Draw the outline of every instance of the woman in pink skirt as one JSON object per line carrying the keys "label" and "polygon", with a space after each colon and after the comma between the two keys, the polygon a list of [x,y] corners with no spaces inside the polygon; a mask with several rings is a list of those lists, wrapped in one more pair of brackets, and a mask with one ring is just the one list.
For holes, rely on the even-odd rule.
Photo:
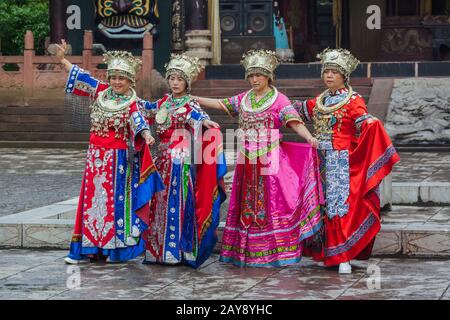
{"label": "woman in pink skirt", "polygon": [[[252,51],[244,55],[242,62],[252,89],[230,98],[222,100],[195,97],[202,106],[222,110],[234,117],[239,116],[238,135],[240,139],[237,161],[226,224],[223,236],[220,260],[240,266],[253,266],[257,267],[290,265],[299,262],[302,256],[303,240],[313,235],[321,227],[320,194],[316,156],[316,150],[310,146],[317,146],[317,141],[310,133],[286,96],[282,94],[272,85],[274,72],[279,62],[274,52],[264,50]],[[297,143],[281,142],[280,126],[290,127],[309,143]]]}

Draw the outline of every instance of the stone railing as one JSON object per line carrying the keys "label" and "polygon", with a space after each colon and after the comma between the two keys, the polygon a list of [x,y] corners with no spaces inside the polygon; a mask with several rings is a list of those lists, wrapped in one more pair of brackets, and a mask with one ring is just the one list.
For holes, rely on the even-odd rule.
{"label": "stone railing", "polygon": [[[34,37],[32,31],[27,31],[25,35],[25,47],[23,56],[0,56],[0,90],[1,104],[9,103],[18,104],[27,104],[30,99],[42,99],[63,98],[64,94],[63,88],[66,82],[67,74],[58,61],[54,56],[39,56],[35,55],[34,44]],[[153,40],[151,33],[146,33],[143,40],[142,63],[142,67],[138,75],[137,90],[139,96],[150,99],[152,90],[152,71],[154,67]],[[103,64],[103,57],[94,55],[93,52],[93,36],[92,31],[85,31],[84,38],[84,48],[81,56],[69,56],[67,57],[70,62],[78,65],[100,79],[105,80],[105,69],[99,68],[99,64]],[[18,71],[4,71],[4,64],[14,64],[18,66]]]}

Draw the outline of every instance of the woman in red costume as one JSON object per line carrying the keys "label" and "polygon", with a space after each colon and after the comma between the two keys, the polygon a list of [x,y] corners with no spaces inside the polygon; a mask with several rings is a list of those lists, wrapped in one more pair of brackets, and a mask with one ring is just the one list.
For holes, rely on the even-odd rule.
{"label": "woman in red costume", "polygon": [[[166,78],[171,92],[156,102],[143,101],[142,110],[156,131],[155,136],[158,142],[155,160],[156,167],[161,174],[166,189],[155,195],[151,202],[151,209],[148,221],[149,228],[146,232],[147,243],[144,263],[155,263],[171,265],[181,263],[196,268],[208,259],[217,241],[215,232],[220,220],[220,206],[226,197],[223,188],[223,177],[226,173],[226,166],[221,139],[221,135],[218,124],[210,120],[208,115],[202,111],[198,103],[189,94],[192,82],[196,79],[202,67],[198,58],[182,54],[173,54],[166,67]],[[192,152],[193,149],[202,151],[200,156],[197,152]],[[203,134],[202,127],[210,129]]]}
{"label": "woman in red costume", "polygon": [[351,273],[350,259],[368,259],[371,253],[375,238],[380,229],[380,210],[379,185],[383,178],[390,173],[394,164],[399,161],[399,157],[380,120],[369,114],[364,100],[358,93],[354,92],[349,83],[350,75],[360,62],[348,51],[343,49],[326,49],[319,55],[322,65],[322,78],[328,89],[314,99],[305,101],[296,101],[293,106],[306,121],[312,121],[319,144],[320,169],[324,195],[326,204],[324,208],[324,231],[308,242],[308,250],[315,260],[322,260],[326,266],[339,265],[339,273]]}
{"label": "woman in red costume", "polygon": [[145,250],[145,242],[142,236],[148,226],[142,217],[148,216],[148,203],[154,192],[162,190],[164,186],[153,162],[147,145],[154,144],[154,139],[150,133],[149,126],[138,108],[136,92],[133,88],[135,84],[135,76],[142,62],[130,53],[123,51],[107,52],[104,56],[107,67],[108,83],[97,80],[87,72],[65,59],[66,44],[63,39],[56,55],[69,73],[65,91],[68,94],[91,97],[93,102],[90,107],[91,121],[90,137],[84,174],[69,255],[64,259],[67,264],[76,264],[89,261],[90,258],[100,258],[105,257],[107,262],[123,262],[141,255]]}

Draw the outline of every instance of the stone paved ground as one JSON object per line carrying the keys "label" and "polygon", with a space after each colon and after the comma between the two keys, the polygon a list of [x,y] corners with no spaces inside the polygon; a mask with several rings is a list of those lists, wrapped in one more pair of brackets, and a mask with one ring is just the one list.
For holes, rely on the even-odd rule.
{"label": "stone paved ground", "polygon": [[2,148],[0,152],[0,216],[3,216],[15,213],[69,199],[78,195],[82,177],[85,154],[85,150],[63,149],[24,149]]}
{"label": "stone paved ground", "polygon": [[[78,196],[82,175],[85,156],[85,150],[63,149],[34,149],[0,148],[0,217],[11,214],[69,199]],[[393,176],[393,182],[411,182],[434,181],[450,182],[450,152],[444,153],[422,153],[402,152],[401,156],[402,160],[394,169]],[[231,183],[233,173],[226,175],[226,179]],[[228,163],[232,162],[227,156]]]}
{"label": "stone paved ground", "polygon": [[185,266],[173,266],[143,265],[140,258],[124,264],[113,264],[95,263],[79,266],[68,266],[63,263],[64,251],[12,250],[0,250],[0,299],[149,299],[153,300],[192,299],[198,300],[219,299],[255,300],[264,299],[337,299],[341,300],[358,299],[399,299],[450,300],[450,260],[439,260],[374,258],[364,262],[355,261],[353,275],[338,275],[336,268],[325,268],[306,258],[298,265],[280,268],[240,268],[219,262],[217,255],[212,256],[201,268],[195,270]]}
{"label": "stone paved ground", "polygon": [[[324,268],[306,258],[298,265],[274,269],[239,268],[218,262],[218,258],[215,254],[197,271],[184,266],[167,267],[142,265],[139,259],[120,265],[91,264],[78,267],[68,266],[63,263],[63,257],[68,253],[64,250],[60,251],[22,250],[0,250],[0,299],[209,299],[445,299],[450,300],[450,260],[389,258],[374,258],[366,262],[354,262],[354,271],[352,275],[338,276],[336,268]],[[0,217],[68,199],[78,196],[85,154],[85,150],[61,149],[11,149],[0,149]],[[450,153],[401,153],[402,162],[394,169],[393,182],[450,181]],[[406,208],[403,216],[397,219],[414,219]],[[436,216],[440,223],[448,223],[448,216],[442,222],[435,213],[429,220]],[[82,280],[80,289],[74,289],[78,279]],[[231,181],[231,174],[226,179]]]}

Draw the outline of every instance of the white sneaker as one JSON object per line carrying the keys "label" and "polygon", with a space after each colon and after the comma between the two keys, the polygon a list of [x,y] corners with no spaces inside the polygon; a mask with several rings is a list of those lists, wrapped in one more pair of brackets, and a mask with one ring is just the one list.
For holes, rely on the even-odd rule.
{"label": "white sneaker", "polygon": [[351,274],[352,272],[352,268],[349,262],[339,263],[339,274]]}
{"label": "white sneaker", "polygon": [[66,264],[70,264],[75,265],[79,264],[88,263],[89,261],[88,259],[76,260],[69,257],[66,257],[64,260]]}
{"label": "white sneaker", "polygon": [[111,264],[119,264],[124,262],[121,261],[112,261],[109,256],[108,256],[105,261],[106,263]]}

